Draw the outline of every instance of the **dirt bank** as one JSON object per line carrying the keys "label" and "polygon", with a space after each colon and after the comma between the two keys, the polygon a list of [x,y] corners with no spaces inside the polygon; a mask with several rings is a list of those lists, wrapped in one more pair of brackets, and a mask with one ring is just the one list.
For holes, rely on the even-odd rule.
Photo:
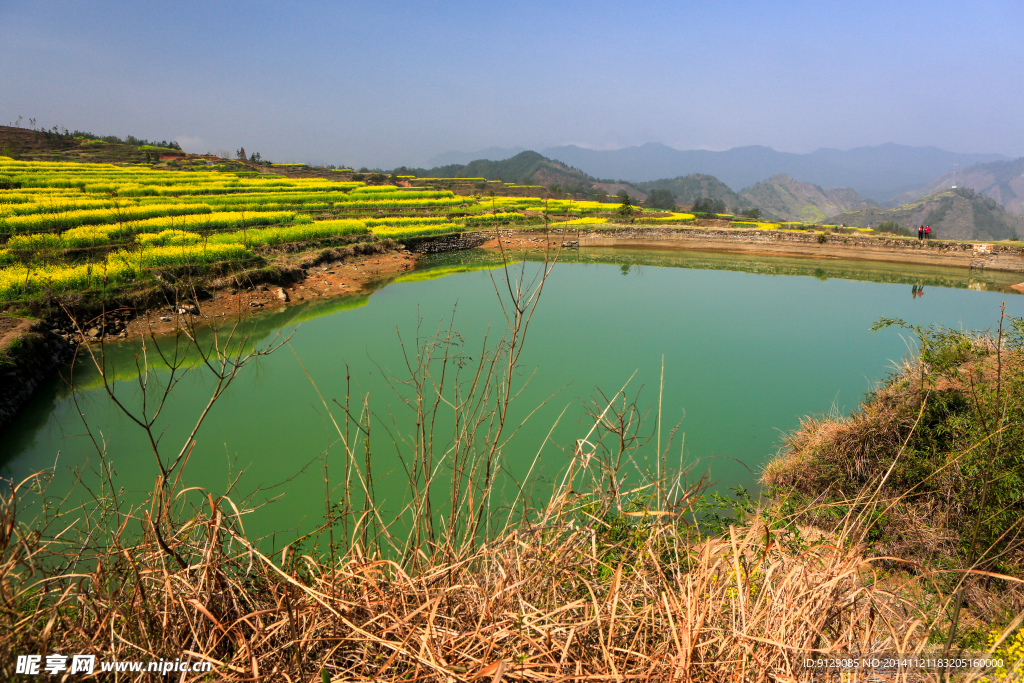
{"label": "dirt bank", "polygon": [[128,324],[118,339],[128,339],[150,334],[162,334],[171,332],[185,321],[202,323],[211,322],[219,318],[251,315],[257,312],[312,300],[366,291],[371,283],[384,277],[408,271],[415,267],[417,256],[406,250],[352,257],[343,261],[327,262],[304,269],[301,278],[291,283],[277,284],[260,283],[249,286],[234,285],[214,290],[211,298],[198,302],[195,307],[172,305],[154,308],[142,312]]}

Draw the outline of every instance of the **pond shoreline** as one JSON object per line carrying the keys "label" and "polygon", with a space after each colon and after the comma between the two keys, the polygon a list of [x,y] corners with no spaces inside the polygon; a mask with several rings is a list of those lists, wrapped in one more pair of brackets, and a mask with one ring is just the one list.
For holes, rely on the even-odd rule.
{"label": "pond shoreline", "polygon": [[74,355],[74,350],[79,343],[114,343],[156,335],[170,334],[185,327],[213,324],[217,321],[243,317],[297,303],[370,291],[372,284],[382,278],[406,272],[415,267],[418,257],[406,250],[356,255],[339,260],[331,260],[300,270],[301,275],[293,281],[237,284],[212,289],[209,298],[198,302],[173,303],[168,305],[109,310],[103,317],[80,322],[81,330],[72,331],[67,321],[0,316],[0,430],[13,421],[43,383]]}
{"label": "pond shoreline", "polygon": [[[620,228],[609,230],[586,229],[572,230],[562,228],[549,231],[547,240],[537,237],[538,231],[502,231],[502,246],[536,248],[546,245],[550,247],[602,247],[661,248],[702,251],[721,251],[778,256],[793,256],[832,259],[882,261],[911,264],[945,266],[1024,273],[1024,246],[995,242],[990,243],[890,238],[842,233],[825,233],[716,227],[678,228],[661,226]],[[499,248],[492,231],[483,248]]]}

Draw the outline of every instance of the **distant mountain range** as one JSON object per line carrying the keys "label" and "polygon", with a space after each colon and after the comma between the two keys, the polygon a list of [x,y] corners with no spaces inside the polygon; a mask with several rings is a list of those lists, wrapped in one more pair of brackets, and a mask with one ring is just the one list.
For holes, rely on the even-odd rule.
{"label": "distant mountain range", "polygon": [[[848,150],[823,149],[807,154],[779,152],[764,146],[739,147],[720,152],[701,150],[680,151],[658,143],[615,150],[590,150],[573,145],[545,148],[540,154],[599,178],[622,180],[636,184],[697,173],[712,175],[736,191],[779,174],[785,174],[796,180],[828,188],[849,187],[861,195],[881,203],[892,203],[897,196],[920,188],[952,170],[955,163],[965,169],[972,165],[996,161],[1009,161],[1008,157],[998,154],[961,154],[930,147],[911,147],[892,143]],[[447,153],[430,160],[433,165],[464,163],[481,158],[506,159],[521,152],[521,148],[492,148],[471,153]]]}
{"label": "distant mountain range", "polygon": [[760,208],[766,218],[813,223],[819,223],[838,213],[878,205],[848,188],[826,190],[816,185],[797,181],[784,174],[779,174],[751,186],[738,194],[715,176],[696,173],[669,179],[635,183],[617,183],[599,180],[579,170],[531,151],[524,151],[505,161],[475,160],[465,164],[451,164],[430,169],[399,169],[402,173],[411,171],[421,176],[499,179],[524,184],[554,186],[574,192],[616,194],[625,190],[634,200],[644,201],[652,190],[667,190],[672,193],[677,204],[689,206],[699,199],[707,198],[723,201],[728,211],[737,214],[752,208]]}
{"label": "distant mountain range", "polygon": [[[678,205],[691,206],[697,199],[708,198],[723,201],[729,211],[735,214],[754,208],[760,209],[767,219],[808,223],[833,223],[876,228],[884,222],[912,232],[921,224],[931,225],[939,238],[997,240],[1024,236],[1024,217],[1009,212],[995,199],[967,187],[951,188],[943,187],[949,179],[939,178],[931,182],[940,189],[927,194],[918,189],[903,196],[922,195],[896,208],[886,208],[847,187],[824,189],[819,185],[798,181],[785,174],[776,174],[737,193],[715,176],[697,173],[645,182],[621,183],[600,180],[578,169],[531,151],[524,151],[505,161],[476,160],[466,164],[451,164],[430,169],[399,169],[422,176],[500,179],[525,184],[556,186],[564,190],[602,195],[625,191],[637,201],[644,201],[653,190],[669,190]],[[1003,200],[1018,201],[1024,194],[1024,159],[973,165],[958,175],[958,181],[984,185],[988,193],[997,192]]]}
{"label": "distant mountain range", "polygon": [[879,205],[863,197],[850,188],[825,189],[813,184],[799,182],[784,174],[778,174],[736,193],[714,176],[702,174],[691,174],[687,176],[635,184],[646,193],[658,188],[671,191],[679,204],[688,205],[701,198],[721,199],[731,213],[738,214],[753,208],[761,209],[763,217],[774,220],[813,223],[827,222],[833,216],[840,213]]}

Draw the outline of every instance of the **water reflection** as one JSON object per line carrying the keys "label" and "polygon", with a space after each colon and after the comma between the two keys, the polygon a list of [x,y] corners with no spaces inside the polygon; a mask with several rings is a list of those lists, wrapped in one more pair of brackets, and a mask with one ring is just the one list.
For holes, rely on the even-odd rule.
{"label": "water reflection", "polygon": [[[604,247],[583,247],[577,250],[563,249],[559,255],[559,262],[618,265],[623,275],[640,266],[705,270],[722,270],[764,275],[813,277],[824,282],[833,279],[915,285],[920,289],[926,286],[1021,294],[1011,286],[1024,279],[1023,274],[998,271],[898,263],[771,256],[722,252],[691,251],[671,249]],[[422,264],[422,272],[494,267],[501,263],[501,255],[495,252],[477,250],[433,255]],[[518,253],[517,257],[529,260],[542,260],[543,254],[538,250]]]}

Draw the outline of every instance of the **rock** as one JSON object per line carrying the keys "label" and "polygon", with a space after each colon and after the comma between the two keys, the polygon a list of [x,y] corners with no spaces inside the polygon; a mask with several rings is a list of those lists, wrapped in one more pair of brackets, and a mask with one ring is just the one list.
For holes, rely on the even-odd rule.
{"label": "rock", "polygon": [[160,319],[161,322],[171,322],[172,318],[167,316],[162,316]]}
{"label": "rock", "polygon": [[276,288],[274,292],[277,298],[284,302],[289,302],[289,297],[288,293],[283,290],[283,288]]}
{"label": "rock", "polygon": [[251,301],[249,302],[251,307],[261,307],[264,305],[263,302],[257,301]]}
{"label": "rock", "polygon": [[100,329],[96,327],[91,327],[86,332],[86,336],[91,338],[95,338],[99,337],[101,333]]}

